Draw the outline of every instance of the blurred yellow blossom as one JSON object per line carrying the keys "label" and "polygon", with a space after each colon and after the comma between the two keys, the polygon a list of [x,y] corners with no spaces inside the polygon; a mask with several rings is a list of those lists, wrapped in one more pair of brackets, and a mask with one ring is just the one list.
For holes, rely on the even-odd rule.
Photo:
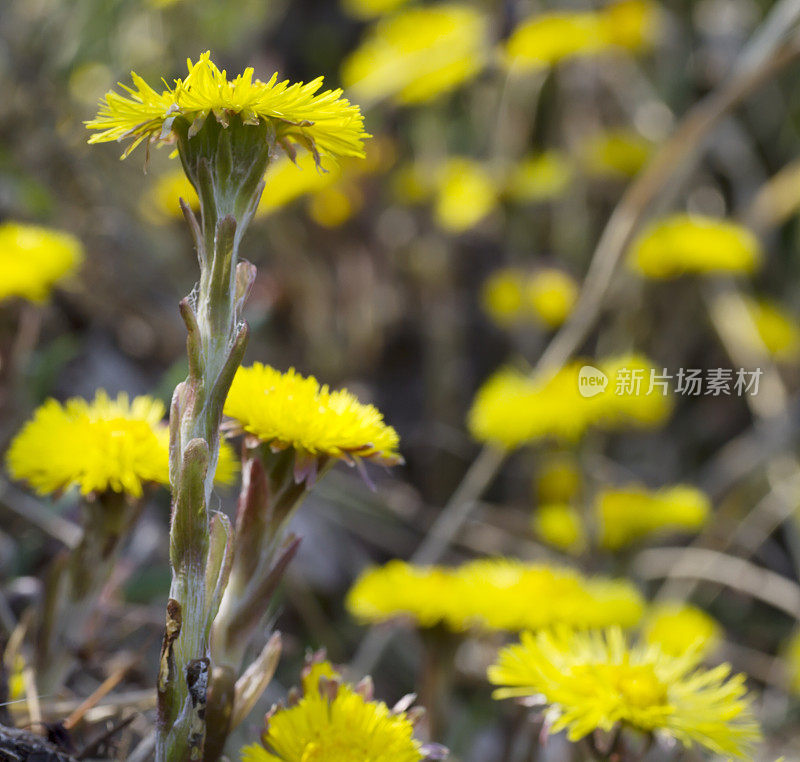
{"label": "blurred yellow blossom", "polygon": [[284,373],[259,362],[247,367],[240,367],[235,374],[224,408],[224,414],[233,419],[228,429],[233,433],[248,433],[277,450],[292,448],[302,453],[342,459],[348,462],[361,458],[374,460],[390,466],[401,461],[398,451],[399,440],[396,431],[384,422],[382,414],[373,406],[360,403],[348,390],[331,391],[327,385],[322,385],[312,376],[304,377],[292,369]]}
{"label": "blurred yellow blossom", "polygon": [[519,161],[510,172],[506,183],[505,192],[509,199],[519,203],[548,201],[560,197],[566,190],[572,178],[573,172],[572,167],[568,160],[562,153],[552,150],[528,156]]}
{"label": "blurred yellow blossom", "polygon": [[610,44],[634,52],[649,49],[658,39],[662,25],[660,6],[652,0],[618,0],[611,3],[601,10],[599,14],[602,32]]}
{"label": "blurred yellow blossom", "polygon": [[637,625],[643,613],[642,599],[633,585],[624,580],[585,578],[573,570],[503,558],[477,560],[454,567],[435,566],[427,567],[414,566],[398,560],[366,570],[351,588],[346,600],[347,609],[362,622],[381,622],[406,616],[423,628],[442,624],[455,632],[472,628],[515,631],[548,627],[558,623],[579,627],[600,627],[613,624],[629,627]]}
{"label": "blurred yellow blossom", "polygon": [[353,216],[361,206],[363,200],[358,188],[352,185],[339,184],[335,187],[330,187],[317,191],[310,196],[308,203],[309,216],[318,224],[324,227],[333,228],[343,224]]}
{"label": "blurred yellow blossom", "polygon": [[493,211],[497,204],[498,188],[492,176],[480,163],[461,157],[452,157],[443,164],[439,171],[434,207],[435,219],[444,230],[455,233],[464,232],[477,224]]}
{"label": "blurred yellow blossom", "polygon": [[586,548],[586,534],[579,511],[572,505],[565,503],[547,503],[541,505],[535,510],[532,520],[532,528],[536,536],[545,543],[561,550],[572,553],[578,553]]}
{"label": "blurred yellow blossom", "polygon": [[[569,442],[577,440],[590,427],[609,429],[631,426],[654,426],[665,420],[671,409],[671,398],[658,391],[650,391],[648,381],[653,365],[646,359],[635,354],[604,359],[587,366],[581,361],[573,361],[555,373],[543,373],[536,377],[531,377],[513,369],[502,369],[487,380],[477,393],[468,416],[468,428],[475,439],[509,449],[548,438]],[[587,391],[581,371],[588,366],[605,384]]]}
{"label": "blurred yellow blossom", "polygon": [[655,644],[666,654],[677,657],[694,650],[701,659],[716,649],[720,642],[722,630],[716,620],[703,610],[687,604],[675,602],[666,602],[653,605],[646,614],[642,629],[642,639],[649,644]]}
{"label": "blurred yellow blossom", "polygon": [[582,482],[581,474],[578,462],[573,453],[564,452],[550,455],[543,459],[537,469],[534,485],[536,500],[541,503],[570,502],[579,494]]}
{"label": "blurred yellow blossom", "polygon": [[602,33],[602,27],[598,14],[590,11],[581,11],[569,12],[564,11],[538,14],[518,25],[504,45],[504,56],[506,63],[516,71],[535,70],[548,67],[568,58],[591,55],[603,50],[608,44]]}
{"label": "blurred yellow blossom", "polygon": [[568,740],[576,742],[596,730],[612,733],[621,725],[676,740],[688,748],[698,745],[721,755],[753,760],[752,747],[761,737],[746,694],[745,674],[730,676],[730,665],[725,664],[708,671],[699,667],[700,655],[691,650],[675,656],[663,652],[656,646],[640,643],[632,646],[619,628],[611,628],[603,632],[578,632],[559,627],[554,631],[522,634],[520,643],[504,647],[488,672],[489,681],[498,686],[494,698],[537,698],[539,704],[546,704],[552,734],[566,729]]}
{"label": "blurred yellow blossom", "polygon": [[518,321],[524,313],[525,283],[525,272],[515,268],[502,268],[491,274],[484,283],[481,290],[481,302],[484,310],[496,324],[502,327],[508,326]]}
{"label": "blurred yellow blossom", "polygon": [[184,199],[194,211],[199,209],[199,199],[194,188],[182,169],[178,168],[169,171],[157,177],[143,197],[140,206],[143,216],[153,224],[163,224],[182,216],[179,199]]}
{"label": "blurred yellow blossom", "polygon": [[[162,402],[144,395],[131,399],[123,393],[111,399],[104,390],[99,390],[92,401],[72,397],[63,404],[52,398],[41,405],[13,439],[6,457],[8,471],[13,478],[26,481],[39,495],[56,494],[77,486],[82,494],[108,491],[123,492],[139,498],[146,483],[169,484],[169,430],[164,420],[165,408]],[[231,483],[238,470],[238,460],[228,445],[221,448],[216,477],[217,483]]]}
{"label": "blurred yellow blossom", "polygon": [[792,360],[797,358],[800,353],[800,324],[795,316],[779,304],[770,300],[745,297],[744,304],[750,319],[755,327],[759,341],[750,342],[747,333],[739,336],[740,340],[747,342],[751,351],[761,353],[765,350],[770,355],[779,360]]}
{"label": "blurred yellow blossom", "polygon": [[526,302],[536,317],[549,328],[555,328],[562,324],[571,312],[578,295],[578,287],[575,281],[563,271],[555,268],[543,268],[533,273],[526,282]]}
{"label": "blurred yellow blossom", "polygon": [[754,234],[742,226],[726,220],[696,215],[678,214],[656,221],[646,228],[633,243],[629,251],[628,262],[632,268],[647,277],[658,279],[673,278],[685,273],[752,273],[760,265],[762,258],[762,247]]}
{"label": "blurred yellow blossom", "polygon": [[359,47],[343,62],[342,79],[346,87],[363,102],[371,103],[384,98],[392,98],[403,104],[422,103],[451,90],[475,76],[483,67],[487,59],[487,20],[481,12],[466,4],[444,3],[401,10],[398,14],[381,20],[371,28]]}
{"label": "blurred yellow blossom", "polygon": [[653,150],[652,143],[631,130],[611,130],[590,136],[582,145],[580,150],[581,166],[588,175],[601,178],[631,177],[637,174],[649,159]]}
{"label": "blurred yellow blossom", "polygon": [[657,37],[660,24],[658,5],[646,0],[620,0],[596,11],[556,11],[538,14],[524,21],[516,27],[503,47],[504,62],[515,71],[537,70],[555,65],[567,59],[591,56],[618,48],[636,52],[650,47]]}
{"label": "blurred yellow blossom", "polygon": [[800,629],[797,629],[790,637],[784,645],[782,650],[782,654],[788,665],[789,686],[792,692],[796,694],[800,694]]}
{"label": "blurred yellow blossom", "polygon": [[84,257],[83,247],[75,237],[65,232],[37,226],[13,222],[0,223],[0,301],[17,297],[36,302],[43,302],[47,300],[55,284],[75,272]]}
{"label": "blurred yellow blossom", "polygon": [[657,490],[650,490],[637,485],[603,490],[596,496],[595,510],[600,546],[610,550],[617,550],[655,534],[673,531],[696,532],[704,526],[711,513],[711,505],[707,496],[696,488],[684,484]]}

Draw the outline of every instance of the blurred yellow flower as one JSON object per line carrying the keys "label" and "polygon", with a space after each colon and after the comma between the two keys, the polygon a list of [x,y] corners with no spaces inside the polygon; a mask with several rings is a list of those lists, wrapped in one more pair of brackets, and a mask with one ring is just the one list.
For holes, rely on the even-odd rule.
{"label": "blurred yellow flower", "polygon": [[406,617],[425,629],[441,624],[454,631],[472,629],[519,631],[525,629],[538,629],[560,623],[578,627],[600,627],[612,624],[628,627],[636,625],[643,613],[642,598],[628,581],[599,578],[587,579],[570,569],[527,563],[513,559],[498,558],[473,561],[457,567],[419,567],[397,560],[366,570],[349,591],[346,601],[347,609],[361,622],[380,622]]}
{"label": "blurred yellow flower", "polygon": [[537,502],[541,504],[546,503],[570,502],[579,494],[582,482],[581,472],[577,460],[573,454],[565,452],[551,455],[542,460],[537,469],[534,486]]}
{"label": "blurred yellow flower", "polygon": [[568,160],[562,153],[551,150],[525,157],[512,168],[506,182],[505,193],[510,200],[520,203],[526,203],[547,201],[560,197],[568,187],[573,175],[572,167]]}
{"label": "blurred yellow flower", "polygon": [[660,33],[662,25],[659,5],[651,0],[618,0],[606,6],[599,14],[602,32],[610,44],[634,52],[649,49],[656,41]]}
{"label": "blurred yellow flower", "polygon": [[610,130],[589,137],[581,147],[580,152],[581,165],[586,173],[591,176],[600,178],[631,177],[637,174],[650,158],[653,150],[652,143],[631,130]]}
{"label": "blurred yellow flower", "polygon": [[696,215],[677,214],[655,222],[646,228],[632,244],[628,258],[629,266],[648,278],[663,279],[673,278],[685,273],[751,273],[761,264],[762,250],[759,241],[748,229],[729,221]]}
{"label": "blurred yellow flower", "polygon": [[342,0],[342,6],[345,11],[352,16],[358,19],[369,20],[392,12],[408,2],[408,0]]}
{"label": "blurred yellow flower", "polygon": [[534,513],[532,520],[532,528],[534,533],[542,542],[569,553],[579,553],[585,549],[587,542],[586,534],[579,511],[572,505],[565,503],[547,503],[539,506]]}
{"label": "blurred yellow flower", "polygon": [[84,257],[83,247],[77,239],[68,233],[32,225],[13,222],[0,223],[0,301],[16,297],[36,302],[44,302],[49,296],[55,284],[75,272]]}
{"label": "blurred yellow flower", "polygon": [[561,628],[555,631],[522,634],[521,642],[502,649],[495,664],[488,669],[489,682],[499,686],[492,695],[498,699],[517,697],[534,698],[547,705],[552,733],[566,730],[568,740],[576,742],[596,730],[611,732],[620,725],[675,740],[688,748],[698,745],[717,754],[750,759],[753,745],[760,739],[760,731],[746,697],[745,675],[730,676],[730,665],[724,664],[708,671],[700,667],[698,654],[690,650],[678,656],[668,655],[655,646],[643,644],[630,645],[620,629],[614,628],[601,632],[576,632]]}
{"label": "blurred yellow flower", "polygon": [[548,438],[569,442],[577,440],[590,427],[609,429],[632,426],[655,426],[665,420],[671,408],[671,398],[657,391],[650,392],[648,379],[653,367],[647,359],[635,354],[605,359],[588,367],[606,381],[606,385],[587,392],[582,383],[582,361],[574,361],[555,373],[531,377],[513,369],[502,369],[487,380],[477,393],[468,415],[468,428],[476,440],[509,449]]}
{"label": "blurred yellow flower", "polygon": [[792,692],[796,694],[800,694],[800,630],[796,630],[784,645],[782,651],[783,658],[788,662],[789,681],[789,686]]}
{"label": "blurred yellow flower", "polygon": [[553,268],[543,268],[530,273],[517,268],[503,268],[494,272],[484,283],[481,294],[482,307],[499,327],[506,327],[528,319],[532,319],[548,328],[555,328],[567,318],[577,298],[578,288],[574,280],[563,271]]}
{"label": "blurred yellow flower", "polygon": [[485,16],[470,5],[454,3],[444,3],[425,7],[414,7],[382,20],[370,30],[361,44],[342,64],[342,79],[346,87],[363,102],[372,103],[383,98],[392,98],[402,104],[424,103],[441,94],[452,90],[473,77],[482,69],[487,59],[486,39],[487,23]]}
{"label": "blurred yellow flower", "polygon": [[356,213],[362,202],[361,194],[355,186],[348,185],[325,188],[312,194],[308,202],[309,216],[318,224],[324,227],[333,228],[342,225]]}
{"label": "blurred yellow flower", "polygon": [[150,222],[154,224],[163,224],[182,216],[179,199],[184,199],[192,209],[199,210],[199,199],[194,188],[182,169],[178,168],[167,172],[157,177],[149,187],[143,198],[140,206],[142,215]]}
{"label": "blurred yellow flower", "polygon": [[387,465],[394,465],[401,461],[398,449],[399,440],[396,431],[385,423],[382,415],[374,406],[362,404],[347,390],[332,391],[325,385],[321,386],[313,376],[303,377],[292,368],[286,374],[260,363],[237,369],[224,408],[224,414],[234,420],[228,429],[233,433],[247,433],[268,444],[274,450],[293,448],[300,453],[342,459],[351,463],[360,458],[374,460]]}
{"label": "blurred yellow flower", "polygon": [[425,747],[415,738],[413,720],[403,711],[391,710],[382,702],[373,700],[371,682],[363,682],[354,688],[342,681],[341,677],[328,662],[308,664],[304,671],[302,693],[286,706],[276,706],[267,716],[260,744],[253,744],[240,750],[242,762],[363,762],[423,762],[427,757]]}
{"label": "blurred yellow flower", "polygon": [[561,270],[553,268],[544,268],[534,272],[526,281],[526,301],[535,316],[549,328],[555,328],[562,324],[570,314],[578,296],[578,286],[570,276]]}
{"label": "blurred yellow flower", "polygon": [[219,71],[207,52],[202,54],[197,62],[187,61],[188,75],[160,93],[152,88],[136,72],[131,72],[133,87],[122,86],[126,95],[111,91],[101,100],[98,115],[86,123],[87,128],[100,131],[89,137],[90,144],[132,139],[123,156],[127,156],[141,141],[155,142],[172,140],[175,120],[180,119],[189,124],[194,132],[211,115],[226,127],[231,114],[239,114],[244,124],[269,123],[274,129],[278,143],[295,143],[310,148],[313,153],[335,157],[364,156],[363,142],[366,137],[360,110],[343,98],[341,90],[318,92],[324,80],[320,77],[306,84],[279,82],[276,73],[266,82],[254,78],[254,70],[249,68],[229,82],[225,71]]}
{"label": "blurred yellow flower", "polygon": [[394,173],[391,179],[391,188],[394,196],[399,202],[410,205],[419,204],[430,199],[435,190],[435,173],[430,165],[421,161],[403,163]]}
{"label": "blurred yellow flower", "polygon": [[[164,420],[165,408],[162,402],[147,396],[139,396],[131,400],[125,392],[112,399],[100,389],[92,401],[72,397],[63,404],[51,398],[40,406],[11,442],[6,458],[8,471],[14,479],[26,481],[39,495],[56,494],[77,486],[82,494],[112,491],[140,497],[146,483],[169,484],[169,430]],[[215,480],[220,484],[232,483],[238,470],[238,460],[229,445],[221,447]]]}
{"label": "blurred yellow flower", "polygon": [[546,68],[569,58],[593,55],[608,47],[608,43],[603,34],[602,25],[597,13],[589,11],[555,12],[538,14],[518,25],[504,45],[504,58],[507,65],[516,71],[535,70]]}
{"label": "blurred yellow flower", "polygon": [[447,160],[441,167],[437,181],[437,187],[434,205],[434,215],[437,222],[445,231],[459,233],[474,227],[496,208],[498,197],[498,188],[490,173],[479,163],[465,158],[454,157]]}
{"label": "blurred yellow flower", "polygon": [[484,310],[495,323],[502,327],[506,327],[518,321],[524,313],[525,283],[525,272],[515,268],[502,268],[491,274],[484,283],[481,290],[481,303]]}
{"label": "blurred yellow flower", "polygon": [[[796,359],[800,353],[800,324],[795,316],[777,303],[764,299],[756,299],[745,297],[744,302],[747,312],[755,327],[760,342],[753,342],[749,348],[753,351],[760,353],[766,352],[778,360],[791,360]],[[747,334],[740,337],[750,345]]]}
{"label": "blurred yellow flower", "polygon": [[645,643],[657,645],[666,655],[679,657],[688,652],[696,652],[699,658],[703,658],[716,649],[720,642],[722,630],[716,620],[703,610],[685,603],[670,602],[652,605],[643,622],[642,637]]}
{"label": "blurred yellow flower", "polygon": [[710,501],[704,493],[692,486],[682,485],[653,490],[635,485],[623,488],[605,489],[598,494],[595,503],[595,510],[600,546],[610,550],[617,550],[655,534],[673,531],[696,532],[704,526],[711,513]]}
{"label": "blurred yellow flower", "polygon": [[503,47],[504,62],[515,71],[537,70],[549,67],[568,59],[591,56],[618,48],[636,52],[650,47],[657,37],[660,27],[660,16],[657,4],[644,0],[620,0],[597,11],[571,11],[540,13],[524,21],[516,27]]}

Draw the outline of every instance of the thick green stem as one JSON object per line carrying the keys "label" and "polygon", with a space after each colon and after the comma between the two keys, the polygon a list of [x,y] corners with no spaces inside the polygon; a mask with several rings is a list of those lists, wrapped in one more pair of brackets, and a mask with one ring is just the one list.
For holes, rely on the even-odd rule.
{"label": "thick green stem", "polygon": [[189,377],[175,389],[170,418],[170,475],[173,497],[170,539],[170,556],[173,574],[158,681],[158,732],[156,759],[160,762],[179,762],[217,758],[205,755],[206,715],[209,683],[214,673],[209,644],[211,625],[224,589],[230,562],[226,560],[231,537],[225,521],[209,511],[219,450],[219,430],[225,398],[246,346],[247,329],[239,314],[256,271],[251,265],[237,262],[239,242],[258,205],[270,149],[269,130],[266,125],[244,125],[237,116],[225,127],[212,116],[196,131],[187,123],[175,124],[181,162],[201,201],[201,218],[199,223],[187,206],[183,209],[192,233],[200,266],[200,280],[195,292],[181,302],[181,313],[188,331]]}

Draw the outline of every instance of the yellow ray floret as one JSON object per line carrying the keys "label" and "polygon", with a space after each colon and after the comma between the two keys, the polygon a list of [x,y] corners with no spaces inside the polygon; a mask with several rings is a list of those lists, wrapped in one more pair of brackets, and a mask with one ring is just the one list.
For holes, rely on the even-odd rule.
{"label": "yellow ray floret", "polygon": [[328,662],[307,665],[304,675],[302,695],[287,706],[275,706],[266,718],[261,744],[253,744],[242,749],[241,762],[386,762],[422,762],[427,756],[425,748],[414,736],[413,722],[405,712],[390,709],[385,703],[371,699],[371,683],[363,683],[354,688],[344,682]]}
{"label": "yellow ray floret", "polygon": [[326,385],[322,385],[312,376],[304,377],[291,368],[286,374],[258,362],[251,366],[239,368],[235,376],[223,412],[234,420],[232,431],[249,433],[275,449],[294,448],[303,453],[344,459],[365,458],[391,465],[401,461],[398,451],[399,439],[395,430],[384,422],[382,415],[374,406],[360,403],[355,396],[346,390],[331,391]]}
{"label": "yellow ray floret", "polygon": [[[147,483],[168,484],[169,432],[163,420],[165,408],[162,402],[147,396],[139,396],[131,400],[123,392],[113,399],[100,389],[92,401],[73,397],[62,404],[53,398],[43,403],[12,441],[7,456],[7,466],[12,478],[25,481],[40,495],[54,494],[76,487],[84,494],[112,491],[139,497]],[[237,462],[231,448],[226,445],[221,451],[216,481],[226,483],[232,482],[237,470]]]}
{"label": "yellow ray floret", "polygon": [[363,129],[363,118],[359,108],[343,98],[341,89],[319,92],[323,82],[322,76],[306,84],[279,80],[276,73],[266,83],[254,77],[254,69],[248,68],[232,80],[210,60],[210,52],[205,52],[196,63],[188,60],[188,76],[159,92],[132,71],[133,88],[121,84],[126,93],[108,92],[101,102],[97,117],[86,123],[87,128],[100,131],[89,138],[90,143],[131,140],[125,156],[143,140],[168,141],[173,139],[172,131],[175,118],[183,119],[198,128],[210,114],[225,126],[231,115],[238,114],[247,125],[267,120],[275,127],[277,139],[309,146],[320,154],[334,157],[363,156],[363,140],[368,136]]}
{"label": "yellow ray floret", "polygon": [[10,222],[0,224],[0,301],[10,298],[18,297],[39,303],[47,299],[55,284],[75,271],[83,259],[83,249],[79,241],[68,233],[36,226]]}
{"label": "yellow ray floret", "polygon": [[730,676],[730,665],[724,664],[708,671],[698,667],[698,654],[691,650],[679,656],[666,655],[658,646],[642,644],[630,646],[620,629],[612,628],[604,632],[577,632],[559,628],[552,632],[523,633],[520,643],[502,649],[495,664],[488,669],[490,683],[500,686],[494,693],[495,698],[525,697],[547,706],[553,732],[566,730],[568,739],[575,742],[596,730],[611,731],[620,724],[643,732],[674,739],[686,747],[698,745],[718,754],[751,759],[750,752],[760,737],[758,725],[752,714],[747,696],[744,675]]}
{"label": "yellow ray floret", "polygon": [[754,234],[744,227],[726,220],[696,215],[677,214],[655,222],[644,230],[631,247],[628,258],[629,267],[652,279],[669,279],[684,274],[742,273],[749,274],[757,269],[763,258],[761,246]]}
{"label": "yellow ray floret", "polygon": [[471,629],[519,631],[547,627],[560,623],[578,627],[599,627],[615,624],[634,626],[644,613],[642,600],[635,588],[626,581],[600,578],[588,579],[569,569],[500,558],[473,561],[458,567],[421,567],[394,560],[384,566],[368,569],[356,582],[347,595],[347,609],[362,622],[379,622],[408,617],[421,627],[431,627],[441,624],[455,631]]}

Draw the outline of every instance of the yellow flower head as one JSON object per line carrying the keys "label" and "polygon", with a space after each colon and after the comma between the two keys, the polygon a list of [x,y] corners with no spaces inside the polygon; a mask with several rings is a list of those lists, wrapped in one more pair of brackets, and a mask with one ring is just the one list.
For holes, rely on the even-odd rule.
{"label": "yellow flower head", "polygon": [[755,327],[758,341],[750,342],[747,334],[741,337],[751,350],[762,354],[765,352],[776,359],[785,361],[797,359],[800,354],[800,324],[795,316],[777,303],[764,299],[745,298],[744,302],[749,318]]}
{"label": "yellow flower head", "polygon": [[637,486],[604,490],[598,494],[595,505],[596,520],[598,524],[600,546],[610,550],[618,550],[651,535],[672,531],[697,532],[707,521],[711,512],[710,501],[704,493],[694,487],[686,485],[679,485],[654,491]]}
{"label": "yellow flower head", "polygon": [[595,12],[556,12],[539,14],[521,23],[513,32],[504,46],[504,56],[506,63],[516,71],[536,70],[554,65],[566,59],[596,54],[606,48],[608,44],[603,35],[599,16]]}
{"label": "yellow flower head", "polygon": [[479,389],[468,416],[468,426],[474,439],[509,449],[548,438],[569,442],[576,440],[591,427],[613,429],[630,426],[653,426],[663,422],[670,410],[670,398],[657,390],[650,390],[649,381],[652,365],[644,358],[637,355],[625,355],[594,363],[589,367],[605,381],[605,387],[585,387],[582,368],[586,367],[582,361],[572,362],[555,373],[532,378],[513,369],[505,369],[496,373]]}
{"label": "yellow flower head", "polygon": [[578,287],[574,280],[567,274],[561,270],[553,268],[543,268],[533,273],[528,279],[526,286],[526,300],[533,314],[549,328],[555,328],[562,324],[570,314],[578,296]]}
{"label": "yellow flower head", "polygon": [[35,302],[43,302],[48,298],[55,284],[75,271],[83,259],[83,249],[79,241],[70,234],[37,226],[8,222],[0,224],[0,301],[11,298],[18,297]]}
{"label": "yellow flower head", "polygon": [[670,279],[686,273],[706,274],[713,273],[752,273],[761,264],[762,250],[758,239],[747,229],[729,221],[707,217],[682,214],[677,214],[656,222],[646,228],[631,246],[628,261],[630,267],[647,277],[657,279]]}
{"label": "yellow flower head", "polygon": [[[25,481],[40,495],[58,493],[77,486],[83,495],[113,491],[140,497],[146,483],[169,484],[169,429],[163,421],[165,410],[162,402],[147,396],[135,397],[132,401],[124,392],[112,399],[101,389],[90,402],[80,398],[72,398],[63,403],[50,399],[41,405],[12,441],[7,454],[7,466],[12,478]],[[231,483],[237,471],[237,461],[230,447],[221,450],[216,478],[219,483]]]}
{"label": "yellow flower head", "polygon": [[289,706],[275,706],[267,715],[261,743],[242,748],[241,762],[361,762],[421,762],[428,758],[429,747],[423,746],[414,736],[413,720],[401,706],[391,709],[382,702],[373,700],[371,681],[364,681],[354,688],[343,682],[340,676],[328,662],[309,663],[304,673],[302,694],[291,699]]}
{"label": "yellow flower head", "polygon": [[569,59],[593,56],[613,49],[625,49],[635,52],[649,47],[657,35],[659,27],[658,8],[646,0],[622,0],[597,11],[554,12],[539,14],[521,23],[512,33],[503,48],[503,57],[507,65],[515,71],[526,71],[543,69]]}
{"label": "yellow flower head", "polygon": [[537,508],[532,519],[532,528],[536,536],[547,544],[569,553],[579,553],[586,547],[587,541],[586,533],[580,513],[574,506],[566,503],[546,503]]}
{"label": "yellow flower head", "polygon": [[486,42],[487,24],[485,16],[470,6],[456,3],[443,3],[431,6],[411,8],[382,20],[370,30],[362,44],[345,61],[342,68],[342,79],[348,89],[364,102],[371,103],[383,98],[393,98],[401,104],[421,103],[452,90],[478,73],[487,60]]}
{"label": "yellow flower head", "polygon": [[688,651],[696,652],[701,659],[716,649],[721,639],[721,628],[715,619],[701,609],[682,603],[669,602],[654,605],[647,614],[643,626],[642,636],[645,643],[657,645],[666,655],[679,657]]}
{"label": "yellow flower head", "polygon": [[441,624],[456,632],[471,629],[519,631],[525,629],[537,629],[559,623],[580,627],[599,627],[615,624],[634,626],[644,613],[641,597],[632,585],[623,580],[585,579],[572,570],[502,558],[478,560],[455,567],[417,567],[398,560],[366,570],[349,591],[346,602],[349,611],[362,622],[381,622],[404,617],[409,618],[422,627],[433,627]]}
{"label": "yellow flower head", "polygon": [[499,326],[506,327],[515,323],[524,315],[525,285],[525,272],[516,268],[502,268],[491,274],[484,283],[481,292],[481,300],[484,311]]}
{"label": "yellow flower head", "polygon": [[569,453],[557,453],[546,458],[537,469],[534,488],[537,501],[541,503],[566,502],[572,501],[580,492],[582,483],[580,467],[575,457]]}
{"label": "yellow flower head", "polygon": [[558,151],[546,151],[541,153],[524,157],[510,172],[506,183],[505,194],[513,201],[520,203],[531,203],[547,201],[560,197],[568,187],[573,175],[572,168],[568,160]]}
{"label": "yellow flower head", "polygon": [[492,176],[477,162],[461,157],[454,157],[447,160],[442,166],[438,174],[434,210],[435,220],[446,231],[456,233],[462,232],[475,226],[493,211],[497,204],[498,190]]}
{"label": "yellow flower head", "polygon": [[515,697],[536,698],[549,708],[553,732],[566,730],[568,740],[575,742],[596,730],[611,731],[620,725],[675,740],[686,747],[698,745],[718,754],[750,759],[751,748],[761,737],[747,698],[744,674],[730,676],[730,665],[724,664],[710,670],[698,667],[698,654],[691,650],[679,656],[668,655],[652,644],[630,645],[620,629],[612,628],[604,632],[577,632],[564,629],[536,634],[523,632],[520,643],[505,647],[488,671],[489,682],[501,686],[493,693],[496,699]]}
{"label": "yellow flower head", "polygon": [[180,119],[191,125],[191,133],[197,132],[210,114],[225,127],[233,114],[239,115],[244,124],[268,123],[274,130],[276,140],[284,145],[301,144],[314,153],[334,157],[363,156],[363,142],[366,136],[360,109],[343,98],[341,90],[327,90],[318,94],[324,80],[320,77],[306,84],[279,81],[276,73],[266,82],[254,78],[254,70],[250,67],[232,80],[216,66],[206,51],[195,64],[188,59],[188,76],[159,92],[132,71],[133,88],[121,84],[126,94],[109,91],[101,102],[97,117],[86,123],[88,128],[100,131],[89,138],[90,143],[132,140],[124,155],[128,155],[141,141],[173,141],[175,120]]}
{"label": "yellow flower head", "polygon": [[633,131],[620,129],[607,131],[591,136],[581,147],[580,155],[582,168],[590,176],[601,178],[627,178],[635,176],[648,161],[653,151],[653,144]]}
{"label": "yellow flower head", "polygon": [[359,458],[370,459],[390,466],[402,460],[398,451],[399,440],[396,431],[385,423],[381,414],[374,406],[360,403],[348,390],[331,391],[326,385],[321,386],[313,376],[303,377],[293,369],[283,373],[269,366],[257,363],[249,367],[240,367],[236,373],[224,407],[224,414],[234,419],[231,431],[248,433],[276,450],[291,448],[310,455],[344,459],[349,462]]}

